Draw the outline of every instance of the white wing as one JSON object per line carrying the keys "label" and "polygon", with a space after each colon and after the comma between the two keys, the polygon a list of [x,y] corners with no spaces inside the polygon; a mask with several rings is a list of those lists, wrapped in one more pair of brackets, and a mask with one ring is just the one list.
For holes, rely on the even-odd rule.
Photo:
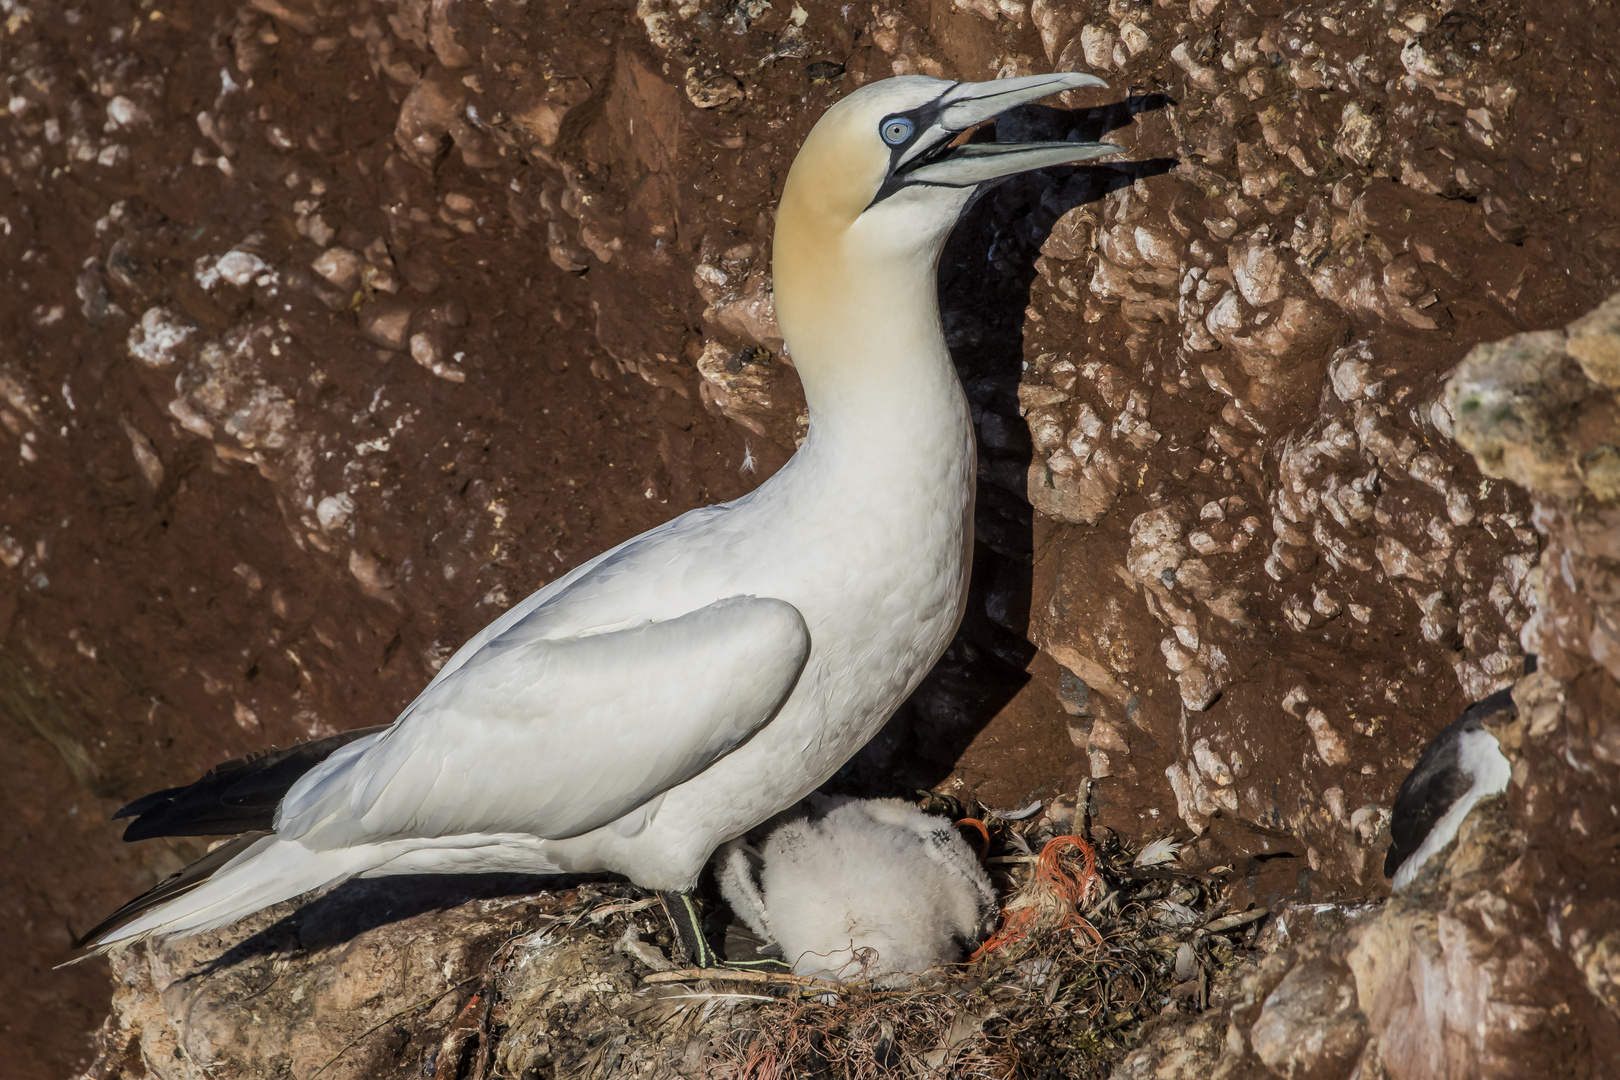
{"label": "white wing", "polygon": [[720,601],[677,618],[607,633],[539,641],[521,622],[490,640],[445,680],[432,684],[389,731],[345,747],[293,786],[278,813],[276,832],[313,848],[330,848],[391,838],[522,832],[550,839],[573,836],[607,824],[702,771],[772,719],[791,692],[809,654],[809,631],[796,607],[777,599],[740,597]]}
{"label": "white wing", "polygon": [[[628,589],[636,594],[636,605],[646,604],[648,577],[669,572],[670,549],[702,549],[713,558],[724,552],[723,536],[717,537],[716,526],[724,523],[726,511],[736,504],[720,504],[697,508],[600,554],[524,598],[464,643],[430,682],[423,696],[468,664],[490,641],[516,631],[529,633],[535,637],[567,637],[589,626],[596,632],[603,601],[615,593]],[[701,534],[703,543],[692,543]]]}

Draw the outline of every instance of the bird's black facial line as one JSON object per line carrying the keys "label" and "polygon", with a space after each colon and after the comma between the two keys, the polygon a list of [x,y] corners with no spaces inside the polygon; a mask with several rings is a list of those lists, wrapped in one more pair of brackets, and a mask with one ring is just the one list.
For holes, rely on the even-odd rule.
{"label": "bird's black facial line", "polygon": [[953,144],[956,133],[948,133],[948,137],[942,138],[910,160],[902,164],[896,163],[891,166],[891,177],[897,179],[906,175],[949,154]]}
{"label": "bird's black facial line", "polygon": [[[906,173],[934,161],[948,153],[956,132],[944,133],[936,143],[902,164],[901,159],[911,151],[919,138],[936,127],[945,106],[937,100],[914,109],[885,116],[879,123],[879,133],[890,150],[890,164],[886,180],[870,205],[876,204],[903,186]],[[900,142],[891,142],[889,136],[891,126],[909,124],[909,130]]]}

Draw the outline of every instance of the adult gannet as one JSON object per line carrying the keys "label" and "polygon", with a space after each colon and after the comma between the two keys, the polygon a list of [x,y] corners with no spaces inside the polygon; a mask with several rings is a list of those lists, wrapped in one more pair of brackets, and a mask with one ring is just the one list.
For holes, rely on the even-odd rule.
{"label": "adult gannet", "polygon": [[667,897],[684,945],[699,963],[712,963],[690,896],[712,851],[810,793],[872,737],[944,651],[964,611],[971,547],[976,452],[969,413],[942,336],[936,291],[937,259],[954,224],[973,198],[1009,175],[1116,153],[1107,143],[953,143],[959,134],[1013,107],[1067,89],[1105,85],[1093,76],[1065,73],[969,84],[906,76],[864,86],[831,107],[810,132],[788,176],[778,211],[773,262],[776,313],[802,382],[811,420],[804,446],[769,482],[734,502],[697,509],[602,554],[525,599],[467,642],[390,727],[255,761],[232,762],[194,784],[138,800],[130,837],[218,832],[222,821],[246,833],[119,911],[85,937],[97,949],[150,934],[185,935],[221,926],[273,903],[356,876],[460,872],[616,872]]}

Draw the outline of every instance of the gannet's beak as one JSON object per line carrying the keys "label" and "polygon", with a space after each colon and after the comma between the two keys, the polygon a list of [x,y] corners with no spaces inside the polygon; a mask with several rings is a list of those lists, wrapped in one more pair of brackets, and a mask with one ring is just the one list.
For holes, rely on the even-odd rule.
{"label": "gannet's beak", "polygon": [[1066,90],[1087,87],[1106,87],[1106,83],[1094,76],[1078,73],[1058,73],[976,83],[956,83],[926,105],[884,118],[879,132],[892,151],[888,176],[872,203],[876,203],[908,186],[971,188],[1030,170],[1099,158],[1121,152],[1119,146],[1103,143],[975,143],[952,147],[950,142],[962,132],[1015,107]]}

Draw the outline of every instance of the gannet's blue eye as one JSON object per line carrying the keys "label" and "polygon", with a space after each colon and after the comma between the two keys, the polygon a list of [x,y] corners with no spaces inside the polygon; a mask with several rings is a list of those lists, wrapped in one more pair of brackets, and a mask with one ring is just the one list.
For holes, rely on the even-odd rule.
{"label": "gannet's blue eye", "polygon": [[889,146],[898,146],[906,141],[912,135],[914,128],[912,121],[903,117],[895,117],[885,121],[880,129],[882,138]]}

